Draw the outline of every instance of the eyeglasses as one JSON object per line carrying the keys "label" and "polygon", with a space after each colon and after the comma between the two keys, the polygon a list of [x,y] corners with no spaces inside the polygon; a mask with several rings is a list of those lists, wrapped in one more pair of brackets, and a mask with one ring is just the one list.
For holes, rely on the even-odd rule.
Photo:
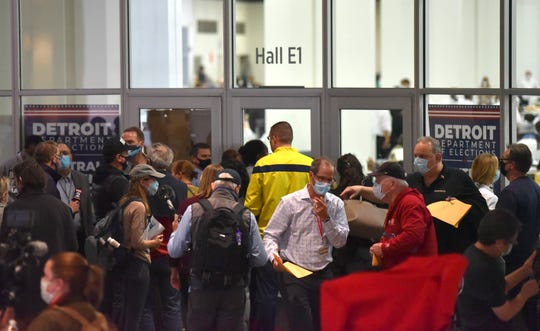
{"label": "eyeglasses", "polygon": [[323,182],[331,184],[332,184],[336,181],[332,178],[320,177],[321,176],[314,175],[314,179],[315,177],[316,181]]}
{"label": "eyeglasses", "polygon": [[513,159],[509,158],[502,158],[502,156],[499,160],[499,162],[504,163],[506,163],[503,161],[514,161]]}

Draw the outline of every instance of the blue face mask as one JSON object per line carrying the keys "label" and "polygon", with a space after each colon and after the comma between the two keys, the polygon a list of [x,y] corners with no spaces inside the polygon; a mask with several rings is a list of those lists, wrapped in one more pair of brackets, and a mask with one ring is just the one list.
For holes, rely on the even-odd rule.
{"label": "blue face mask", "polygon": [[385,198],[385,193],[382,192],[382,185],[378,183],[374,182],[373,187],[373,193],[376,198],[380,200],[383,200],[384,196]]}
{"label": "blue face mask", "polygon": [[61,155],[60,162],[61,163],[59,165],[61,169],[65,169],[69,168],[71,164],[71,160],[69,156],[70,155]]}
{"label": "blue face mask", "polygon": [[328,193],[331,187],[332,186],[328,183],[320,182],[315,181],[315,184],[313,185],[313,189],[315,193],[321,196],[325,196],[326,193]]}
{"label": "blue face mask", "polygon": [[155,181],[148,186],[147,190],[149,194],[149,195],[154,196],[158,191],[159,186],[159,182]]}
{"label": "blue face mask", "polygon": [[494,183],[500,179],[500,171],[498,168],[494,177],[493,182]]}
{"label": "blue face mask", "polygon": [[132,158],[138,154],[141,150],[141,146],[137,146],[136,148],[128,151],[127,157],[128,159]]}
{"label": "blue face mask", "polygon": [[414,168],[415,170],[423,175],[429,171],[428,164],[428,160],[423,158],[415,157],[414,162]]}

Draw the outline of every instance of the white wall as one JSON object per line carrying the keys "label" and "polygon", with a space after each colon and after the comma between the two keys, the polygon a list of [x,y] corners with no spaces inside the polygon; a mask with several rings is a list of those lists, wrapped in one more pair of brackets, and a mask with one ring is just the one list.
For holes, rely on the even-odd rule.
{"label": "white wall", "polygon": [[398,86],[402,78],[408,78],[411,83],[411,87],[414,86],[414,1],[406,0],[383,0],[381,4],[381,87],[393,87]]}
{"label": "white wall", "polygon": [[540,1],[536,0],[518,0],[516,3],[516,19],[515,26],[517,33],[515,40],[515,45],[516,49],[515,53],[516,65],[515,75],[517,84],[523,78],[524,72],[528,69],[532,71],[534,77],[540,80]]}
{"label": "white wall", "polygon": [[336,34],[334,35],[336,48],[335,52],[337,60],[334,67],[336,75],[335,80],[336,86],[345,87],[374,86],[375,78],[375,5],[374,0],[369,1],[347,0],[339,0],[335,6],[336,11],[335,17],[339,18],[335,23]]}

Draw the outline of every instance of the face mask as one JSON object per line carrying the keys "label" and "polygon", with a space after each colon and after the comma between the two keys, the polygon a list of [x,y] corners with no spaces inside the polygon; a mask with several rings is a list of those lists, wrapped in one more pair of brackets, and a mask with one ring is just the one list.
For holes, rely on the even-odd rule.
{"label": "face mask", "polygon": [[499,180],[500,176],[501,173],[499,169],[498,168],[494,177],[493,182],[494,183]]}
{"label": "face mask", "polygon": [[50,283],[51,282],[47,280],[43,278],[42,278],[40,283],[41,297],[45,303],[46,302],[48,305],[52,300],[54,295],[50,293],[46,290],[48,286]]}
{"label": "face mask", "polygon": [[506,256],[506,255],[510,254],[511,251],[513,247],[513,245],[514,244],[510,243],[507,251],[503,252],[502,256]]}
{"label": "face mask", "polygon": [[381,184],[374,182],[373,187],[373,193],[376,198],[382,201],[386,194],[382,192],[382,188]]}
{"label": "face mask", "polygon": [[208,159],[204,160],[198,159],[199,161],[199,168],[204,170],[207,166],[211,164],[211,159]]}
{"label": "face mask", "polygon": [[423,175],[429,171],[428,164],[428,160],[423,158],[415,157],[414,162],[414,168],[415,170]]}
{"label": "face mask", "polygon": [[138,154],[141,150],[141,146],[137,146],[136,148],[128,151],[127,159],[128,158],[132,158]]}
{"label": "face mask", "polygon": [[69,156],[70,155],[62,155],[60,159],[59,168],[61,169],[65,169],[69,168],[71,164],[71,160]]}
{"label": "face mask", "polygon": [[507,170],[505,168],[505,164],[506,163],[502,162],[499,164],[500,174],[503,174],[501,175],[506,176],[507,174]]}
{"label": "face mask", "polygon": [[331,187],[332,186],[328,183],[320,182],[315,181],[315,184],[313,185],[313,189],[315,193],[321,196],[325,196],[326,193],[328,193]]}
{"label": "face mask", "polygon": [[157,193],[159,186],[159,182],[155,181],[149,185],[147,190],[150,195],[153,196]]}

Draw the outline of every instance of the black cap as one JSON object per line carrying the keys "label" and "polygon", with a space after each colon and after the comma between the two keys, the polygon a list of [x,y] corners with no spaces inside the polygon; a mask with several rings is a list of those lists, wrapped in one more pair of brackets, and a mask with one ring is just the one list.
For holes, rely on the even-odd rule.
{"label": "black cap", "polygon": [[129,146],[124,144],[119,138],[114,137],[107,139],[104,143],[102,153],[104,156],[113,157],[117,155],[117,154],[121,154],[129,150]]}
{"label": "black cap", "polygon": [[405,180],[406,178],[406,174],[402,166],[397,162],[393,162],[387,161],[380,165],[378,169],[368,175],[373,176],[380,176],[384,175],[393,177],[399,179]]}
{"label": "black cap", "polygon": [[241,180],[240,176],[237,171],[229,168],[227,168],[222,170],[217,173],[214,179],[214,181],[221,180],[225,181],[229,181],[238,185],[241,185]]}

